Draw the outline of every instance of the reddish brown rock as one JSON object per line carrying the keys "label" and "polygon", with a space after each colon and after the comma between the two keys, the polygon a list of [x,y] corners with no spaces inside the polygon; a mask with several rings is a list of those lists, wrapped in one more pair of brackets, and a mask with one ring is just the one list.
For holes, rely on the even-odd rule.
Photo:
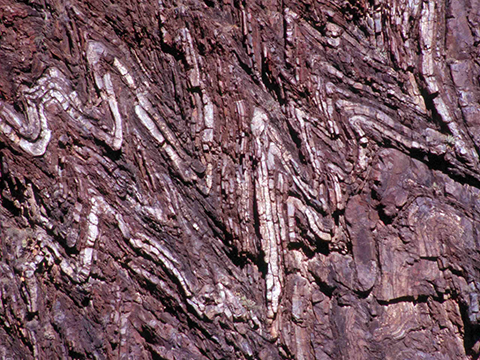
{"label": "reddish brown rock", "polygon": [[0,357],[7,359],[75,358],[128,359],[477,359],[480,353],[480,176],[478,116],[479,103],[480,5],[479,0],[450,2],[424,1],[231,2],[207,1],[110,3],[103,1],[0,1]]}

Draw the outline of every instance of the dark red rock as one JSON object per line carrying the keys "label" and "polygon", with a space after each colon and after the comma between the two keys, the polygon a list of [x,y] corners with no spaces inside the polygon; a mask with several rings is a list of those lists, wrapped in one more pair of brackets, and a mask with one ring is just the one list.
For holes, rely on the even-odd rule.
{"label": "dark red rock", "polygon": [[99,1],[0,1],[0,357],[7,359],[82,358],[113,359],[477,359],[480,353],[479,127],[479,83],[480,5],[478,0],[450,2],[350,1],[316,2],[229,2],[209,1],[108,3]]}

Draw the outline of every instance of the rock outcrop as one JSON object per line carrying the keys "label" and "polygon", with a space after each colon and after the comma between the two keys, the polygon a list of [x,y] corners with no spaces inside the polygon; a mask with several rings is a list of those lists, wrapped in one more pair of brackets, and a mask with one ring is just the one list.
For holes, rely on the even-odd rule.
{"label": "rock outcrop", "polygon": [[0,358],[7,359],[478,359],[480,352],[480,1],[389,0],[381,1],[161,1],[0,1]]}

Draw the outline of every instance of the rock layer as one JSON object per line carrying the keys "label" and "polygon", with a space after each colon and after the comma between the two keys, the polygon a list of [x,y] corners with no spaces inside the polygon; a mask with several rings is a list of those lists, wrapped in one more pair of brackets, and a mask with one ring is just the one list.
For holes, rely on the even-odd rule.
{"label": "rock layer", "polygon": [[480,355],[480,230],[479,105],[480,3],[476,1],[336,1],[178,2],[40,1],[16,2],[0,0],[0,160],[1,166],[0,353],[2,358],[237,359],[470,359]]}

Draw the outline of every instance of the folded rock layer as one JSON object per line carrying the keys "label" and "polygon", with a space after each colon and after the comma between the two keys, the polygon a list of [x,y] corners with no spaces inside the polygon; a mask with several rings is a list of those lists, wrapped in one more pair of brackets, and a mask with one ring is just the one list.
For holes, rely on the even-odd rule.
{"label": "folded rock layer", "polygon": [[16,359],[478,359],[480,352],[480,1],[389,0],[253,1],[114,1],[0,0],[0,358]]}

